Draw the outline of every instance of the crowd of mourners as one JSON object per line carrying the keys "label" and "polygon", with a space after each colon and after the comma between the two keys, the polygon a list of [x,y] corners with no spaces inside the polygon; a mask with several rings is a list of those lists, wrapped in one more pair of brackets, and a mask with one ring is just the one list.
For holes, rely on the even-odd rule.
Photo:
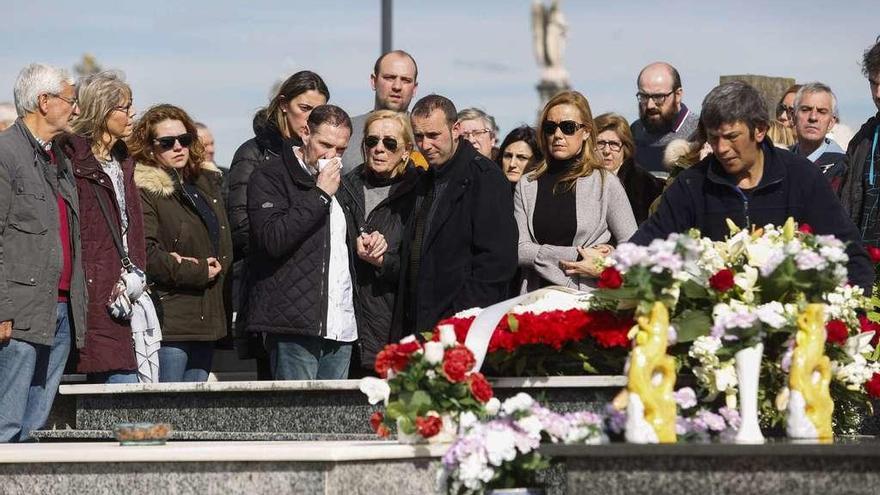
{"label": "crowd of mourners", "polygon": [[[849,279],[863,288],[873,287],[874,271],[864,246],[880,243],[880,113],[870,118],[848,143],[835,141],[832,130],[839,120],[837,99],[831,88],[817,81],[788,89],[772,113],[757,89],[742,81],[723,83],[704,96],[699,116],[684,104],[681,76],[671,64],[659,62],[645,66],[635,79],[639,118],[631,123],[615,112],[595,116],[587,97],[578,91],[561,91],[545,104],[535,127],[522,125],[501,138],[493,117],[478,108],[459,109],[446,97],[432,93],[411,104],[419,86],[416,59],[400,49],[380,56],[369,79],[376,98],[373,111],[352,117],[331,102],[331,92],[319,74],[305,70],[289,76],[253,118],[253,137],[239,147],[228,170],[214,165],[212,133],[176,104],[159,104],[137,114],[132,91],[118,72],[101,72],[74,80],[60,68],[34,63],[21,70],[14,85],[14,109],[0,137],[0,442],[28,441],[45,422],[67,362],[91,383],[207,381],[216,347],[235,348],[242,359],[256,359],[261,380],[341,379],[369,375],[381,347],[464,309],[486,306],[551,284],[587,291],[595,286],[605,260],[622,241],[642,244],[693,228],[716,240],[728,234],[727,218],[742,227],[781,224],[789,217],[847,242]],[[862,68],[874,103],[880,111],[880,38],[863,53]]]}

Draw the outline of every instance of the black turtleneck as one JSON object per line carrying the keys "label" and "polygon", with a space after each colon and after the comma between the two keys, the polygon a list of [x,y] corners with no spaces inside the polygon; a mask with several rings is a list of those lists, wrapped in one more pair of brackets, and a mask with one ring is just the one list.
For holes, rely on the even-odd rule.
{"label": "black turtleneck", "polygon": [[565,191],[561,185],[554,193],[554,188],[560,179],[574,164],[575,160],[558,161],[549,159],[547,171],[538,178],[536,202],[532,221],[537,243],[541,244],[559,246],[571,246],[577,230],[576,199],[574,187]]}

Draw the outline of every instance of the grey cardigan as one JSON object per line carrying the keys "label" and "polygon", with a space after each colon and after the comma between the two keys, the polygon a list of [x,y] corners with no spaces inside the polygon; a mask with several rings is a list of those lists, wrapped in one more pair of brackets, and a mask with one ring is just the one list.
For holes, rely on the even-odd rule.
{"label": "grey cardigan", "polygon": [[638,228],[624,189],[616,176],[602,170],[578,179],[575,185],[577,228],[572,246],[562,246],[542,245],[537,243],[532,222],[537,193],[537,180],[530,174],[520,180],[515,189],[514,198],[514,212],[519,231],[518,258],[522,273],[521,294],[549,285],[559,285],[586,291],[595,286],[595,280],[579,276],[570,277],[558,266],[561,260],[574,261],[578,258],[577,246],[588,247],[612,241],[623,242],[629,239]]}

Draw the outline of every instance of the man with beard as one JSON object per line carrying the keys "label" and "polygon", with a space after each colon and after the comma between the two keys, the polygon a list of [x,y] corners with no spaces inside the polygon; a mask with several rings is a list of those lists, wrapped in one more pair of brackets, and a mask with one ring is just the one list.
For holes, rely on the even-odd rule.
{"label": "man with beard", "polygon": [[699,120],[698,115],[692,113],[682,102],[683,90],[679,73],[673,66],[664,62],[655,62],[642,69],[637,80],[638,91],[637,96],[639,107],[639,119],[631,124],[631,128],[636,146],[635,158],[642,167],[650,171],[664,171],[663,162],[663,153],[667,144],[675,139],[681,138],[689,141],[693,139]]}
{"label": "man with beard", "polygon": [[[399,112],[407,112],[408,108],[418,86],[417,78],[418,74],[418,68],[413,57],[403,50],[395,50],[384,54],[376,60],[373,72],[370,76],[371,85],[375,93],[374,111],[384,109]],[[370,111],[352,118],[352,133],[349,146],[342,158],[343,168],[343,175],[351,171],[364,161],[362,153],[363,126]],[[412,157],[415,161],[420,158]]]}

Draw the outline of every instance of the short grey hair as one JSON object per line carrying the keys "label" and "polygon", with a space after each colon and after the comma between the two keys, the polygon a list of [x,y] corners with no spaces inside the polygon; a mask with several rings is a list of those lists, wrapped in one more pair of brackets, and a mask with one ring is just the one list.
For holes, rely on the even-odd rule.
{"label": "short grey hair", "polygon": [[481,119],[490,130],[494,136],[497,135],[499,129],[494,118],[484,111],[474,107],[470,107],[462,110],[458,112],[456,117],[457,121],[474,120]]}
{"label": "short grey hair", "polygon": [[832,103],[832,107],[831,109],[833,117],[839,118],[838,105],[838,101],[836,95],[828,85],[820,82],[811,82],[802,85],[796,94],[793,104],[796,112],[800,105],[805,94],[826,93],[831,96]]}
{"label": "short grey hair", "polygon": [[7,127],[13,123],[17,119],[17,114],[15,108],[13,104],[8,102],[2,102],[0,105],[0,128]]}
{"label": "short grey hair", "polygon": [[37,110],[40,94],[60,94],[65,83],[72,85],[76,82],[66,70],[44,64],[34,63],[23,68],[18,75],[13,89],[15,106],[18,116],[22,117]]}
{"label": "short grey hair", "polygon": [[767,106],[760,93],[753,87],[745,82],[737,80],[719,85],[712,89],[703,100],[700,117],[701,122],[706,130],[715,130],[726,124],[733,124],[737,122],[742,122],[747,125],[752,136],[757,128],[766,130],[769,126],[769,120]]}

